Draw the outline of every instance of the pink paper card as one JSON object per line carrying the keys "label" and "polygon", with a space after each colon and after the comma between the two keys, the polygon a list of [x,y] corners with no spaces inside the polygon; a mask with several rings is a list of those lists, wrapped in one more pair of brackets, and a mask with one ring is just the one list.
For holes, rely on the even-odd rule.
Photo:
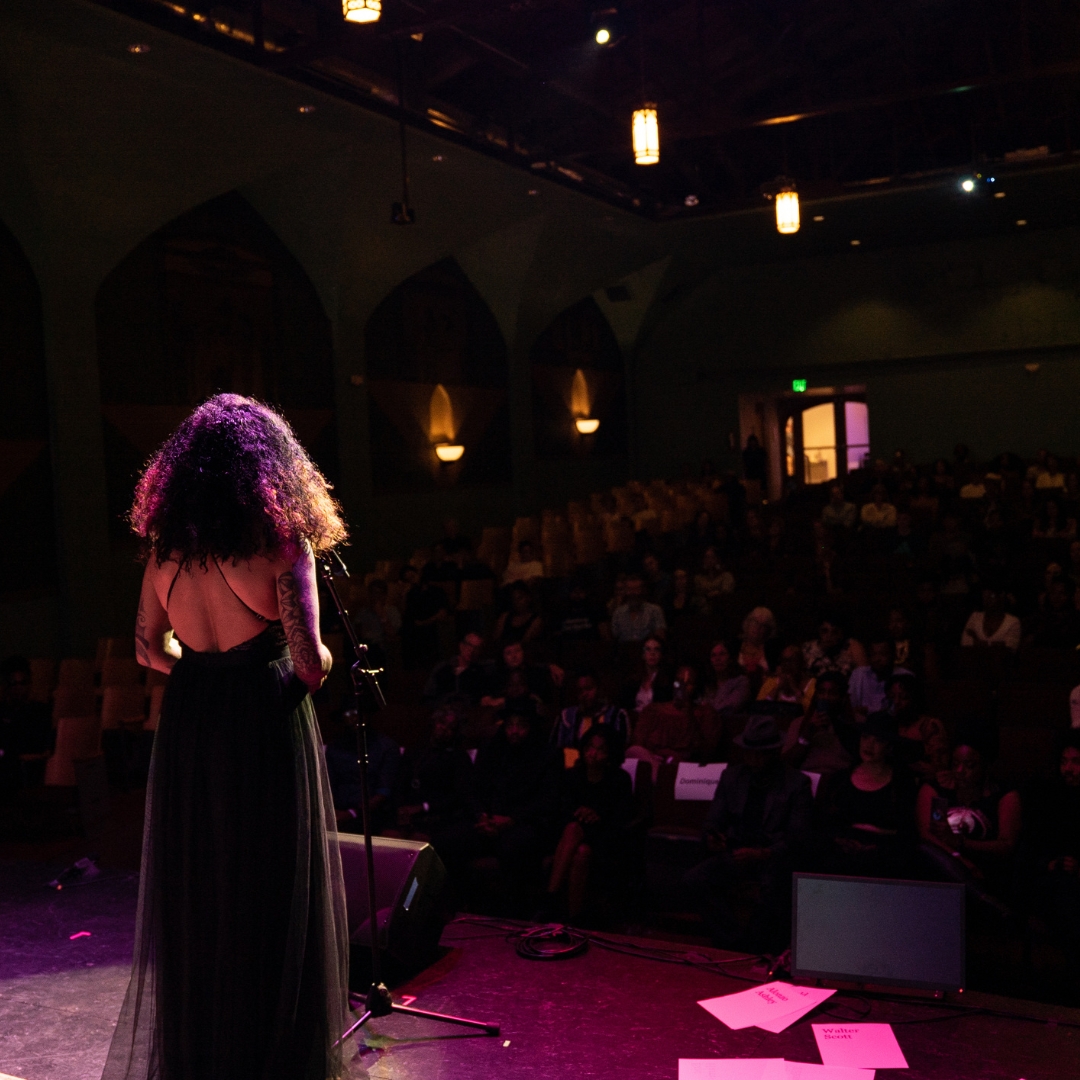
{"label": "pink paper card", "polygon": [[832,995],[836,991],[797,986],[777,981],[732,994],[697,1002],[709,1013],[732,1029],[737,1030],[756,1025],[775,1032],[780,1031]]}
{"label": "pink paper card", "polygon": [[[784,1074],[776,1080],[874,1080],[875,1070],[797,1062],[784,1061]],[[765,1080],[773,1080],[768,1076]]]}
{"label": "pink paper card", "polygon": [[863,1024],[844,1024],[812,1025],[823,1064],[867,1069],[908,1068],[908,1064],[899,1046],[891,1025],[867,1023]]}
{"label": "pink paper card", "polygon": [[678,1080],[769,1080],[778,1074],[765,1071],[771,1067],[783,1068],[783,1059],[754,1059],[738,1058],[736,1059],[679,1059]]}

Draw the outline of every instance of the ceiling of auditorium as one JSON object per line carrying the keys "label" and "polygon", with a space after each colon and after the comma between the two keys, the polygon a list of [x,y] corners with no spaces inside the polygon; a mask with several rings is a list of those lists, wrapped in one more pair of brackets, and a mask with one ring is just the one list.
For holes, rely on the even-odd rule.
{"label": "ceiling of auditorium", "polygon": [[[995,171],[1070,160],[1080,129],[1080,6],[1068,0],[896,0],[887,6],[856,0],[538,0],[383,0],[381,20],[364,26],[343,23],[339,0],[100,0],[110,7],[362,104],[435,131],[520,167],[650,216],[661,218],[760,206],[763,191],[781,175],[793,178],[805,196],[826,196],[885,185],[912,184],[993,164]],[[657,103],[662,154],[658,166],[636,166],[631,152],[630,115],[644,100]],[[616,8],[613,44],[603,48],[594,41],[597,13]]]}

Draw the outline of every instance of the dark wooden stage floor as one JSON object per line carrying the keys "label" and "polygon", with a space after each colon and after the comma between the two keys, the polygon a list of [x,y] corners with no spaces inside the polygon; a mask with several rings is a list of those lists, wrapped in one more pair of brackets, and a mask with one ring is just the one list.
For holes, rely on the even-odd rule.
{"label": "dark wooden stage floor", "polygon": [[[467,922],[448,926],[443,943],[458,950],[438,981],[417,980],[417,1007],[500,1022],[503,1033],[497,1038],[463,1034],[457,1029],[404,1017],[385,1018],[370,1024],[357,1063],[374,1080],[535,1080],[562,1077],[587,1080],[611,1077],[675,1080],[679,1057],[779,1057],[819,1062],[810,1025],[816,1013],[778,1036],[751,1029],[733,1033],[696,1005],[696,1000],[744,988],[749,984],[709,971],[671,965],[591,948],[585,955],[561,962],[521,960],[499,930]],[[125,986],[135,908],[135,875],[117,873],[102,881],[58,894],[41,888],[54,868],[20,862],[0,864],[0,1072],[29,1080],[97,1080]],[[1036,1021],[979,1014],[955,1014],[934,1004],[898,1003],[837,995],[825,1006],[834,1017],[892,1022],[911,1067],[905,1072],[879,1070],[881,1080],[906,1076],[916,1080],[1076,1080],[1080,1075],[1079,1012],[1038,1005],[1021,1006],[1042,1019]],[[978,997],[977,1003],[1013,1008],[1021,1003]],[[72,939],[82,929],[92,936]]]}

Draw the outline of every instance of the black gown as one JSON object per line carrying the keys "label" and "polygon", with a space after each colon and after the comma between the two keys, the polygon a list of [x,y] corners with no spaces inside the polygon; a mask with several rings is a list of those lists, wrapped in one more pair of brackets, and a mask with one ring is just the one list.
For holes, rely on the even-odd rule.
{"label": "black gown", "polygon": [[347,933],[340,861],[335,834],[326,830],[334,815],[310,698],[295,674],[280,623],[271,624],[258,636],[228,652],[201,653],[185,648],[169,679],[155,741],[147,797],[140,889],[132,975],[101,1080],[334,1080],[346,1074],[342,1049],[332,1046],[346,1025]]}

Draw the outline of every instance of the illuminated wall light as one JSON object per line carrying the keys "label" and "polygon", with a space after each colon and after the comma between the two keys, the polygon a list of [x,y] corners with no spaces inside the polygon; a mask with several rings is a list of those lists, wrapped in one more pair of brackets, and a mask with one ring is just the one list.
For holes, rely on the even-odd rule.
{"label": "illuminated wall light", "polygon": [[970,178],[966,178],[959,183],[961,188],[965,193],[970,193],[974,191],[976,185],[974,180]]}
{"label": "illuminated wall light", "polygon": [[798,193],[794,190],[786,190],[778,193],[775,197],[776,228],[780,234],[793,234],[799,231],[801,222]]}
{"label": "illuminated wall light", "polygon": [[856,247],[861,245],[861,240],[854,239],[850,241],[850,246]]}
{"label": "illuminated wall light", "polygon": [[1006,193],[1003,191],[999,191],[994,193],[994,199],[1002,199],[1006,197]]}
{"label": "illuminated wall light", "polygon": [[596,43],[600,45],[607,45],[611,40],[611,32],[605,27],[601,27],[596,31],[595,38]]}
{"label": "illuminated wall light", "polygon": [[464,453],[465,449],[463,445],[457,444],[444,444],[439,444],[434,447],[436,455],[441,462],[446,463],[452,463],[460,460]]}
{"label": "illuminated wall light", "polygon": [[813,221],[819,223],[824,221],[825,219],[824,215],[816,215],[813,217]]}
{"label": "illuminated wall light", "polygon": [[590,435],[595,433],[598,429],[600,425],[600,420],[596,418],[590,418],[580,417],[575,420],[575,425],[578,432],[583,435]]}
{"label": "illuminated wall light", "polygon": [[145,54],[150,51],[150,46],[143,43],[132,43],[127,48],[128,52],[135,55]]}
{"label": "illuminated wall light", "polygon": [[658,117],[655,104],[648,103],[633,113],[632,131],[635,162],[639,165],[650,165],[658,163],[660,159]]}
{"label": "illuminated wall light", "polygon": [[1015,222],[1017,226],[1026,226],[1028,223],[1026,219],[1019,219]]}
{"label": "illuminated wall light", "polygon": [[342,0],[343,13],[346,21],[361,24],[372,23],[378,21],[381,15],[382,5],[382,0]]}

